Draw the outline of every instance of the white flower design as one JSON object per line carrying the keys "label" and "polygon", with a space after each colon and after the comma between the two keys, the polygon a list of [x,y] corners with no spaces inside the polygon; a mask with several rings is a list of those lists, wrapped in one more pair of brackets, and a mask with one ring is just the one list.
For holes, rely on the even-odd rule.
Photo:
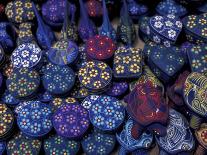
{"label": "white flower design", "polygon": [[161,21],[156,21],[154,24],[155,27],[158,28],[162,28],[163,24]]}
{"label": "white flower design", "polygon": [[29,67],[29,61],[25,60],[22,62],[22,66],[25,67]]}
{"label": "white flower design", "polygon": [[32,55],[30,58],[31,61],[33,62],[37,62],[39,60],[37,56],[38,55]]}
{"label": "white flower design", "polygon": [[172,30],[169,30],[168,33],[169,38],[170,38],[174,39],[176,35],[176,31]]}
{"label": "white flower design", "polygon": [[21,54],[23,58],[25,58],[29,56],[29,51],[25,50],[23,50]]}
{"label": "white flower design", "polygon": [[176,21],[176,25],[178,28],[182,28],[182,22],[178,21]]}
{"label": "white flower design", "polygon": [[161,40],[160,39],[158,36],[153,36],[153,41],[157,43],[160,43]]}
{"label": "white flower design", "polygon": [[175,19],[175,15],[171,14],[167,15],[167,17],[171,19]]}
{"label": "white flower design", "polygon": [[165,24],[166,26],[171,27],[173,26],[173,23],[170,21],[166,21]]}
{"label": "white flower design", "polygon": [[155,18],[154,16],[155,20],[162,20],[164,18],[161,16],[155,16]]}

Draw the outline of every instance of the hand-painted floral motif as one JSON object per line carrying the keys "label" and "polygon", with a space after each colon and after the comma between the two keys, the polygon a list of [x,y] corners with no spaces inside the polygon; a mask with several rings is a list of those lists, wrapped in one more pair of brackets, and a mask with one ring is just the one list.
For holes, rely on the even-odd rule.
{"label": "hand-painted floral motif", "polygon": [[74,62],[78,56],[78,51],[79,51],[77,46],[73,41],[63,40],[65,39],[61,40],[55,43],[51,49],[49,51],[49,57],[50,61],[54,63],[55,64],[63,66],[70,64]]}
{"label": "hand-painted floral motif", "polygon": [[46,155],[57,154],[58,151],[58,155],[71,155],[69,154],[73,155],[77,154],[78,150],[79,152],[80,147],[80,143],[78,141],[72,140],[67,139],[57,135],[53,135],[48,138],[44,140],[44,150]]}
{"label": "hand-painted floral motif", "polygon": [[14,124],[14,117],[12,111],[5,105],[7,104],[1,103],[0,104],[0,139],[4,138],[9,135],[12,129]]}
{"label": "hand-painted floral motif", "polygon": [[106,91],[106,94],[110,96],[117,97],[122,95],[126,93],[128,89],[128,85],[127,82],[113,82],[112,86]]}
{"label": "hand-painted floral motif", "polygon": [[99,98],[95,97],[93,102],[92,100],[92,104],[90,108],[89,109],[89,116],[92,124],[99,129],[103,130],[104,131],[111,131],[116,129],[123,123],[125,115],[125,111],[124,107],[120,101],[113,97],[107,96],[99,96],[97,97]]}
{"label": "hand-painted floral motif", "polygon": [[[65,0],[49,0],[44,3],[43,2],[42,9],[42,13],[45,23],[46,21],[49,25],[57,27],[57,26],[61,26],[64,20],[64,16],[65,12],[62,10],[65,10]],[[73,5],[69,5],[68,12],[69,10],[69,15],[72,11],[74,6]]]}
{"label": "hand-painted floral motif", "polygon": [[52,112],[50,106],[49,106],[46,104],[42,103],[39,101],[27,101],[24,106],[20,104],[17,106],[20,106],[18,113],[17,119],[17,123],[21,131],[26,135],[30,137],[40,137],[49,133],[52,128],[52,120],[51,122]]}
{"label": "hand-painted floral motif", "polygon": [[80,105],[78,104],[65,104],[56,110],[53,116],[53,125],[58,135],[69,138],[80,138],[86,132],[89,127],[90,122],[89,120],[88,111]]}
{"label": "hand-painted floral motif", "polygon": [[86,88],[81,84],[80,83],[78,79],[74,85],[73,89],[70,91],[70,95],[75,98],[78,99],[82,99],[88,96],[89,94],[89,90]]}
{"label": "hand-painted floral motif", "polygon": [[197,15],[192,15],[188,16],[183,19],[183,25],[184,25],[187,38],[190,42],[196,43],[198,44],[203,43],[207,43],[207,28],[206,24],[207,20],[207,13],[203,13],[205,14]]}
{"label": "hand-painted floral motif", "polygon": [[172,109],[170,109],[169,114],[169,123],[167,128],[167,132],[166,136],[160,137],[156,137],[158,144],[163,150],[170,154],[176,154],[182,152],[189,152],[192,150],[193,150],[195,143],[193,135],[190,129],[187,121],[185,117],[176,111]]}
{"label": "hand-painted floral motif", "polygon": [[130,48],[120,47],[116,50],[113,63],[113,73],[116,78],[136,78],[140,76],[142,72],[142,53],[141,49]]}
{"label": "hand-painted floral motif", "polygon": [[17,47],[14,51],[11,56],[11,61],[14,68],[34,68],[40,61],[42,57],[42,53],[41,49],[35,44],[27,43],[26,44],[22,44]]}
{"label": "hand-painted floral motif", "polygon": [[88,61],[85,66],[80,69],[78,73],[79,80],[82,85],[91,90],[101,90],[109,85],[111,81],[112,77],[112,72],[110,68],[106,63],[99,61]]}
{"label": "hand-painted floral motif", "polygon": [[149,48],[150,52],[148,64],[153,72],[162,80],[166,82],[167,81],[171,78],[175,77],[176,74],[181,70],[185,63],[185,60],[184,55],[180,49],[174,46],[169,48],[162,46],[155,46],[151,48]]}
{"label": "hand-painted floral motif", "polygon": [[10,91],[6,90],[2,97],[2,101],[6,104],[10,106],[14,106],[18,105],[20,101],[12,96],[9,92]]}
{"label": "hand-painted floral motif", "polygon": [[116,51],[116,46],[112,39],[110,39],[110,38],[106,36],[96,35],[96,36],[89,38],[86,43],[86,49],[88,56],[94,59],[101,60],[103,60],[111,58],[113,56],[115,49]]}
{"label": "hand-painted floral motif", "polygon": [[65,104],[78,104],[79,103],[76,99],[71,97],[66,97],[68,98],[54,98],[49,104],[51,105],[52,109],[52,111],[55,111],[56,110],[61,106]]}
{"label": "hand-painted floral motif", "polygon": [[8,89],[11,94],[16,98],[24,98],[33,95],[33,94],[38,88],[40,84],[40,78],[38,73],[34,70],[29,70],[25,68],[23,68],[19,70],[14,70],[8,78],[6,82],[7,86]]}
{"label": "hand-painted floral motif", "polygon": [[96,100],[100,97],[97,95],[91,95],[87,97],[82,101],[81,105],[84,107],[84,108],[89,110],[94,102],[96,102]]}
{"label": "hand-painted floral motif", "polygon": [[159,14],[164,16],[170,14],[172,14],[176,16],[181,17],[185,15],[186,13],[187,15],[187,11],[185,7],[177,3],[173,0],[165,0],[163,1],[162,1],[157,5],[156,10]]}
{"label": "hand-painted floral motif", "polygon": [[161,43],[165,45],[167,47],[168,47],[172,46],[170,45],[175,43],[182,29],[182,22],[177,18],[173,15],[169,15],[165,16],[155,16],[151,17],[149,21],[150,31],[150,36],[153,41],[157,43]]}
{"label": "hand-painted floral motif", "polygon": [[70,67],[66,66],[60,66],[49,63],[50,64],[47,64],[45,69],[44,72],[43,70],[44,74],[42,78],[44,88],[49,92],[53,94],[62,94],[66,93],[71,90],[75,82],[75,75],[73,71]]}
{"label": "hand-painted floral motif", "polygon": [[204,75],[199,73],[193,72],[187,78],[184,85],[184,91],[183,89],[185,103],[186,103],[189,108],[196,113],[204,117],[207,117],[207,95],[206,97],[207,89],[207,79]]}
{"label": "hand-painted floral motif", "polygon": [[41,141],[37,139],[31,139],[25,136],[20,132],[20,133],[15,134],[12,139],[9,140],[7,144],[7,153],[13,155],[17,154],[26,155],[30,154],[34,155],[38,155],[40,151],[41,147]]}
{"label": "hand-painted floral motif", "polygon": [[103,155],[110,154],[113,150],[115,146],[116,142],[116,138],[115,135],[111,134],[107,134],[96,131],[92,131],[94,132],[87,134],[89,135],[84,136],[83,140],[81,142],[83,149],[86,154]]}
{"label": "hand-painted floral motif", "polygon": [[6,13],[8,19],[12,22],[17,24],[33,20],[35,16],[33,11],[32,6],[31,0],[14,0],[16,1],[9,2],[6,7],[5,9],[5,13]]}
{"label": "hand-painted floral motif", "polygon": [[191,68],[192,72],[207,73],[207,45],[203,44],[205,45],[191,45],[188,49],[188,53],[187,51],[189,61]]}

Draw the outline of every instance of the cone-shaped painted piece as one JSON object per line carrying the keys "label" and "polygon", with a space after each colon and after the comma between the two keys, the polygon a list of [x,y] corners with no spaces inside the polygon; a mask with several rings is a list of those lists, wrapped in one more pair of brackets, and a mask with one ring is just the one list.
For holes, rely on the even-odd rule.
{"label": "cone-shaped painted piece", "polygon": [[68,17],[69,19],[68,15],[69,17],[68,12],[68,5],[69,7],[68,2],[69,1],[65,0],[65,10],[64,14],[65,18],[64,16],[64,21],[62,30],[63,38],[64,39],[66,40],[68,35],[68,30],[69,21]]}
{"label": "cone-shaped painted piece", "polygon": [[82,0],[79,0],[80,5],[81,17],[79,23],[78,31],[79,31],[80,38],[84,41],[85,41],[89,38],[97,34],[97,31],[95,26],[91,20],[90,20],[87,12],[84,5]]}
{"label": "cone-shaped painted piece", "polygon": [[127,0],[123,0],[123,15],[121,15],[121,19],[124,24],[125,22],[125,25],[131,25],[132,21],[130,18],[128,11],[128,7],[126,1]]}
{"label": "cone-shaped painted piece", "polygon": [[32,2],[32,6],[36,17],[38,22],[38,26],[36,34],[37,35],[37,39],[40,45],[44,48],[48,49],[50,48],[52,43],[55,39],[55,37],[53,31],[49,28],[51,27],[46,26],[41,17],[34,3],[35,2]]}
{"label": "cone-shaped painted piece", "polygon": [[111,24],[108,16],[108,12],[106,6],[105,0],[102,0],[103,10],[103,22],[101,28],[100,26],[99,34],[108,36],[109,37],[115,41],[116,41],[116,34],[115,30]]}

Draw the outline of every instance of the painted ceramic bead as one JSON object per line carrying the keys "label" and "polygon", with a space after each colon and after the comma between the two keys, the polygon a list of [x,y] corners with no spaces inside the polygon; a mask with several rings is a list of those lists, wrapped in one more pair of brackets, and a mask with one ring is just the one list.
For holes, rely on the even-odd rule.
{"label": "painted ceramic bead", "polygon": [[32,32],[32,28],[33,24],[29,22],[23,22],[25,23],[21,23],[19,26],[19,31],[17,41],[17,45],[25,44],[30,43],[34,43],[35,45],[36,41],[35,43],[35,38]]}
{"label": "painted ceramic bead", "polygon": [[207,74],[207,45],[203,44],[204,45],[195,45],[191,44],[191,47],[190,45],[187,51],[188,59],[191,69],[192,72],[196,72],[200,73]]}
{"label": "painted ceramic bead", "polygon": [[89,127],[90,123],[89,119],[88,112],[85,108],[78,104],[65,104],[58,108],[53,115],[53,125],[58,135],[69,138],[81,138],[85,133]]}
{"label": "painted ceramic bead", "polygon": [[75,74],[73,70],[70,67],[66,66],[60,66],[49,63],[48,65],[47,63],[45,70],[43,71],[42,82],[45,89],[49,92],[53,94],[60,95],[60,94],[64,94],[70,91],[72,88],[75,82]]}
{"label": "painted ceramic bead", "polygon": [[19,104],[20,102],[20,100],[15,98],[15,97],[10,94],[8,90],[6,90],[3,95],[2,97],[2,101],[9,106],[13,107]]}
{"label": "painted ceramic bead", "polygon": [[185,29],[187,40],[190,42],[199,44],[202,43],[207,43],[207,25],[206,27],[207,19],[207,13],[203,13],[205,14],[195,15],[186,16],[184,19],[183,17],[182,21]]}
{"label": "painted ceramic bead", "polygon": [[101,91],[105,89],[111,82],[112,78],[112,73],[111,69],[106,63],[99,61],[88,61],[85,66],[80,69],[78,73],[78,76],[80,83],[88,89],[92,91]]}
{"label": "painted ceramic bead", "polygon": [[113,82],[112,85],[106,92],[107,95],[115,97],[119,97],[125,94],[127,91],[129,87],[128,88],[128,83],[126,82]]}
{"label": "painted ceramic bead", "polygon": [[86,47],[87,55],[93,59],[100,60],[104,60],[108,59],[112,57],[116,49],[116,46],[112,39],[110,39],[110,38],[106,36],[96,35],[96,36],[89,38],[86,43]]}
{"label": "painted ceramic bead", "polygon": [[36,31],[36,35],[38,42],[41,47],[45,49],[49,49],[51,46],[51,45],[55,39],[55,36],[53,32],[50,27],[46,25],[39,14],[39,13],[34,3],[35,2],[32,2],[32,6],[36,17],[37,18],[38,26]]}
{"label": "painted ceramic bead", "polygon": [[97,97],[99,98],[94,99],[94,100],[90,108],[89,109],[89,114],[90,120],[94,127],[95,127],[103,131],[111,131],[115,130],[123,123],[125,115],[125,111],[124,107],[121,102],[117,99],[113,97],[102,95],[101,95]]}
{"label": "painted ceramic bead", "polygon": [[193,135],[189,127],[189,125],[185,117],[178,112],[173,109],[170,109],[169,112],[169,123],[167,127],[167,132],[166,136],[160,137],[162,136],[156,136],[156,141],[157,139],[158,144],[162,150],[170,154],[177,154],[183,152],[189,152],[193,150],[195,145],[195,143]]}
{"label": "painted ceramic bead", "polygon": [[5,51],[8,53],[10,53],[13,49],[15,45],[14,41],[15,37],[15,32],[11,24],[7,22],[0,22],[0,43],[2,47],[4,50]]}
{"label": "painted ceramic bead", "polygon": [[53,113],[55,111],[63,105],[66,104],[79,104],[79,103],[76,99],[71,97],[66,97],[68,98],[55,98],[48,104],[51,106]]}
{"label": "painted ceramic bead", "polygon": [[20,99],[30,98],[35,95],[35,94],[39,87],[40,83],[40,78],[39,73],[34,70],[29,70],[25,68],[21,68],[20,70],[15,69],[8,78],[6,82],[7,87],[12,96],[13,96]]}
{"label": "painted ceramic bead", "polygon": [[153,81],[150,81],[149,79],[144,82],[136,85],[136,87],[132,90],[130,94],[127,95],[124,99],[124,100],[127,104],[127,105],[126,109],[130,116],[134,119],[136,123],[133,126],[132,130],[133,136],[136,140],[142,134],[143,130],[149,130],[149,131],[159,135],[165,135],[166,133],[166,129],[164,125],[167,123],[168,117],[168,105],[166,104],[163,96],[162,93],[157,85],[153,85]]}
{"label": "painted ceramic bead", "polygon": [[171,79],[175,78],[176,76],[180,71],[183,67],[185,63],[184,55],[180,48],[174,46],[172,47],[158,46],[154,46],[151,48],[152,47],[146,48],[150,51],[149,56],[148,64],[151,69],[156,76],[161,80],[164,82],[168,82]]}
{"label": "painted ceramic bead", "polygon": [[136,33],[135,28],[131,19],[129,16],[128,12],[128,8],[125,0],[123,0],[123,7],[121,12],[122,12],[120,16],[120,23],[117,28],[117,35],[120,41],[129,46],[131,46],[133,43],[136,37]]}
{"label": "painted ceramic bead", "polygon": [[85,41],[89,38],[95,35],[97,32],[96,28],[93,22],[90,20],[85,7],[82,0],[79,0],[80,6],[80,19],[78,27],[78,31],[81,39],[84,41]]}
{"label": "painted ceramic bead", "polygon": [[15,0],[10,2],[6,5],[5,12],[6,14],[8,19],[12,22],[16,24],[19,24],[25,22],[31,21],[33,20],[35,16],[32,8],[32,4],[31,0]]}
{"label": "painted ceramic bead", "polygon": [[50,137],[44,140],[44,151],[46,155],[56,154],[63,155],[69,155],[69,154],[73,155],[77,154],[80,148],[80,142],[72,140],[67,139],[57,135],[50,135],[52,136],[48,136]]}
{"label": "painted ceramic bead", "polygon": [[171,15],[162,16],[156,15],[152,17],[149,19],[150,35],[149,35],[151,39],[152,40],[156,43],[166,45],[164,46],[169,47],[177,41],[179,35],[180,35],[182,28],[182,23],[176,16],[171,14]]}
{"label": "painted ceramic bead", "polygon": [[20,69],[21,68],[34,68],[38,67],[41,62],[43,53],[42,54],[42,50],[35,44],[31,43],[26,43],[18,46],[13,52],[11,56],[11,62],[13,67],[16,68]]}
{"label": "painted ceramic bead", "polygon": [[9,140],[7,144],[7,154],[11,154],[10,155],[15,154],[28,155],[26,154],[38,155],[40,153],[41,145],[42,144],[41,140],[35,139],[29,139],[31,138],[24,136],[21,132],[16,134],[12,137],[13,138]]}
{"label": "painted ceramic bead", "polygon": [[12,112],[6,105],[7,104],[5,104],[1,102],[0,105],[0,119],[1,117],[0,122],[0,139],[1,141],[6,139],[11,135],[14,125],[15,120],[14,116]]}
{"label": "painted ceramic bead", "polygon": [[[50,25],[54,27],[58,27],[62,26],[62,24],[64,20],[64,16],[65,12],[62,10],[65,10],[65,0],[47,0],[44,4],[43,2],[42,9],[42,16],[45,22]],[[69,13],[71,13],[73,11],[74,7],[73,5],[70,5],[68,8]]]}
{"label": "painted ceramic bead", "polygon": [[99,29],[99,35],[103,35],[107,36],[113,40],[116,41],[116,32],[111,23],[108,15],[108,11],[106,7],[105,0],[102,0],[103,10],[103,21],[101,27]]}
{"label": "painted ceramic bead", "polygon": [[176,16],[181,17],[186,15],[187,13],[187,9],[183,6],[177,3],[173,0],[164,0],[162,1],[157,5],[156,10],[158,13],[159,14],[163,16],[169,14],[174,14]]}
{"label": "painted ceramic bead", "polygon": [[116,134],[117,141],[118,141],[121,146],[121,148],[119,152],[119,154],[123,154],[130,153],[136,150],[147,149],[150,147],[153,141],[153,135],[150,133],[143,133],[140,137],[139,139],[133,139],[131,131],[132,133],[133,122],[134,124],[133,120],[129,119],[126,123],[123,129],[120,133]]}
{"label": "painted ceramic bead", "polygon": [[102,133],[97,131],[93,131],[93,132],[86,135],[81,142],[83,149],[83,150],[86,154],[103,155],[111,154],[114,148],[116,143],[116,139],[115,135],[111,134]]}
{"label": "painted ceramic bead", "polygon": [[17,112],[17,123],[19,128],[22,132],[24,134],[29,137],[34,138],[42,137],[49,133],[51,130],[53,125],[52,124],[52,112],[50,106],[49,106],[46,104],[39,101],[29,101],[22,103],[17,106],[18,110],[16,110]]}
{"label": "painted ceramic bead", "polygon": [[124,47],[119,47],[115,52],[113,64],[113,71],[114,77],[119,78],[137,78],[141,75],[142,71],[142,50],[140,49]]}

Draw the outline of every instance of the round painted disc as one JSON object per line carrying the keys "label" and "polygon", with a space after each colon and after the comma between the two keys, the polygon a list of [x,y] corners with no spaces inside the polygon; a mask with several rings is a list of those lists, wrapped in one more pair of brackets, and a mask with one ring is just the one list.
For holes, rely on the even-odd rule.
{"label": "round painted disc", "polygon": [[116,129],[123,123],[125,116],[125,109],[121,102],[117,99],[113,97],[107,96],[101,95],[103,96],[100,96],[94,101],[89,110],[89,115],[91,123],[96,127],[101,130],[106,131],[111,131]]}
{"label": "round painted disc", "polygon": [[90,123],[88,113],[88,111],[80,105],[78,104],[66,104],[57,109],[53,116],[53,125],[58,135],[69,138],[79,138],[86,132],[89,127]]}

